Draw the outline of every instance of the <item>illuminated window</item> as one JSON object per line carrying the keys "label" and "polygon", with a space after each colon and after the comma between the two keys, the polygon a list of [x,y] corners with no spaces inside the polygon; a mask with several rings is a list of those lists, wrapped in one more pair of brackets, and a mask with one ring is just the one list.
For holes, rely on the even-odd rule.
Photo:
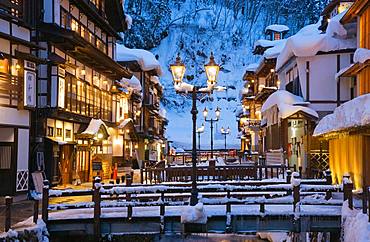
{"label": "illuminated window", "polygon": [[56,137],[62,137],[63,133],[62,135],[62,128],[57,128],[56,131]]}
{"label": "illuminated window", "polygon": [[9,62],[8,59],[2,59],[4,60],[0,60],[0,72],[3,73],[8,73]]}

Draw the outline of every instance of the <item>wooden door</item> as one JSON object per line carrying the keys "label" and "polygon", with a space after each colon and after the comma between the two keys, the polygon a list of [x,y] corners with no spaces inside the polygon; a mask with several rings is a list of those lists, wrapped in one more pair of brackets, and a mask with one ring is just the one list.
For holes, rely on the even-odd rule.
{"label": "wooden door", "polygon": [[62,145],[60,148],[60,171],[63,185],[68,184],[70,184],[72,181],[72,173],[73,151],[73,145]]}
{"label": "wooden door", "polygon": [[14,195],[15,191],[16,173],[16,159],[14,143],[0,142],[0,192],[0,196],[10,195]]}

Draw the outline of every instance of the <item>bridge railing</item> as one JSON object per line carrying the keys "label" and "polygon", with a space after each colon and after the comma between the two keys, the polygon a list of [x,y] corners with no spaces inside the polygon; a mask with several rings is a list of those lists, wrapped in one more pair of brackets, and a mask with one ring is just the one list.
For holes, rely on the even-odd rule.
{"label": "bridge railing", "polygon": [[[253,164],[228,165],[222,166],[197,166],[197,181],[215,181],[238,180],[257,180],[277,178],[281,177],[285,179],[285,175],[288,170],[297,170],[296,166],[274,165],[260,165],[257,163]],[[191,181],[192,167],[190,166],[172,166],[168,167],[151,167],[140,169],[141,184],[156,184],[164,182],[182,182]],[[301,169],[299,169],[300,173],[301,175]]]}
{"label": "bridge railing", "polygon": [[[230,213],[232,205],[258,205],[260,213],[265,213],[265,205],[292,205],[292,211],[296,211],[295,208],[302,205],[322,205],[341,206],[343,202],[336,200],[329,200],[332,196],[332,192],[344,192],[344,200],[350,200],[350,206],[353,207],[352,196],[353,185],[349,184],[343,184],[343,186],[333,185],[330,172],[326,172],[326,179],[317,180],[309,179],[300,179],[300,183],[296,184],[292,181],[292,176],[291,172],[287,172],[285,180],[267,180],[239,181],[211,182],[207,184],[201,183],[198,186],[198,190],[201,195],[201,202],[205,205],[225,205],[225,214]],[[100,221],[102,208],[113,207],[127,207],[127,219],[133,218],[133,209],[139,207],[156,206],[160,208],[160,217],[162,218],[165,214],[166,208],[173,206],[189,205],[189,199],[191,195],[191,187],[189,182],[151,185],[132,184],[132,179],[129,175],[126,180],[126,185],[101,184],[99,178],[94,181],[92,189],[80,190],[51,190],[46,183],[43,190],[42,207],[42,217],[46,224],[49,219],[49,212],[61,210],[88,208],[93,208],[94,218],[94,229],[96,234],[100,234]],[[49,204],[50,199],[57,197],[78,197],[80,196],[91,196],[91,201],[68,204]],[[309,195],[321,196],[322,199],[310,199]]]}

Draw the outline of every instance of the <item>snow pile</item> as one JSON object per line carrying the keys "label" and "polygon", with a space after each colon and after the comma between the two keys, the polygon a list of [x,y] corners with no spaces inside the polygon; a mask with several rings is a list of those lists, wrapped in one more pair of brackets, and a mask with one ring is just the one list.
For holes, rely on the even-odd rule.
{"label": "snow pile", "polygon": [[370,50],[365,48],[359,48],[355,51],[354,56],[354,62],[364,63],[369,60],[370,60]]}
{"label": "snow pile", "polygon": [[273,24],[274,25],[270,25],[265,28],[265,32],[268,31],[283,32],[289,31],[289,27],[285,25]]}
{"label": "snow pile", "polygon": [[270,241],[271,242],[283,242],[287,241],[288,237],[288,235],[287,233],[271,232],[258,232],[257,235],[259,238]]}
{"label": "snow pile", "polygon": [[161,106],[159,111],[159,115],[163,118],[166,119],[167,115],[167,113],[166,109],[162,106]]}
{"label": "snow pile", "polygon": [[118,43],[117,48],[117,61],[123,61],[121,62],[130,61],[136,61],[140,66],[143,71],[149,71],[154,70],[156,71],[158,75],[162,75],[163,72],[161,67],[159,63],[155,57],[152,53],[146,50],[140,49],[130,49],[124,46],[125,45],[119,45]]}
{"label": "snow pile", "polygon": [[254,48],[258,47],[259,46],[266,48],[268,48],[276,46],[286,41],[284,39],[280,40],[272,40],[261,39],[257,40],[254,44]]}
{"label": "snow pile", "polygon": [[133,75],[130,79],[124,78],[121,79],[120,84],[122,84],[122,85],[132,89],[134,91],[138,91],[138,92],[142,91],[142,87],[140,81],[136,78],[137,77]]}
{"label": "snow pile", "polygon": [[273,59],[278,57],[284,48],[286,44],[287,40],[288,39],[281,39],[283,40],[276,41],[274,42],[278,42],[273,47],[268,49],[264,52],[263,57],[267,59]]}
{"label": "snow pile", "polygon": [[176,85],[174,87],[177,92],[192,92],[194,87],[194,86],[185,82],[180,83],[182,84]]}
{"label": "snow pile", "polygon": [[350,242],[354,241],[359,242],[365,242],[370,241],[370,225],[368,222],[368,218],[367,214],[363,214],[360,210],[353,209],[353,210],[349,209],[348,205],[348,201],[344,201],[342,208],[342,231],[343,239],[342,241],[346,242]]}
{"label": "snow pile", "polygon": [[193,223],[206,224],[207,222],[207,216],[205,212],[204,207],[202,203],[199,203],[194,206],[187,206],[183,208],[181,215],[181,223]]}
{"label": "snow pile", "polygon": [[108,133],[108,128],[104,122],[100,119],[96,119],[92,118],[88,126],[85,131],[82,132],[82,134],[95,135],[98,133],[101,127],[103,125]]}
{"label": "snow pile", "polygon": [[356,48],[356,38],[346,39],[347,34],[346,30],[340,22],[341,18],[347,12],[345,11],[332,18],[328,25],[326,33],[323,33],[318,29],[321,24],[321,19],[315,24],[309,25],[304,27],[296,34],[288,38],[285,46],[282,52],[278,57],[277,62],[276,69],[281,68],[292,56],[303,57],[314,56],[320,51],[326,52],[335,50]]}
{"label": "snow pile", "polygon": [[304,112],[314,117],[318,118],[318,115],[316,111],[310,108],[298,105],[299,104],[304,102],[303,98],[295,95],[287,91],[283,90],[277,90],[277,91],[270,95],[268,98],[262,106],[261,111],[264,117],[264,113],[271,108],[276,105],[278,105],[277,106],[279,110],[279,117],[282,119],[286,118],[300,111]]}
{"label": "snow pile", "polygon": [[125,21],[127,25],[127,29],[131,30],[130,29],[132,28],[133,20],[131,16],[127,14],[125,14]]}
{"label": "snow pile", "polygon": [[38,219],[36,224],[33,223],[33,217],[29,217],[29,218],[23,221],[16,224],[7,232],[0,233],[0,240],[11,241],[27,241],[31,238],[29,234],[31,234],[32,238],[38,240],[33,240],[31,241],[48,242],[49,240],[49,233],[48,233],[46,225],[42,219]]}
{"label": "snow pile", "polygon": [[298,177],[300,176],[298,172],[293,172],[292,174],[291,181],[291,185],[294,187],[299,186],[301,183],[301,179]]}
{"label": "snow pile", "polygon": [[330,114],[326,116],[319,122],[314,131],[314,136],[322,135],[330,132],[339,131],[350,128],[357,127],[365,126],[370,124],[370,94],[366,94],[355,98],[343,104],[335,109],[333,114]]}

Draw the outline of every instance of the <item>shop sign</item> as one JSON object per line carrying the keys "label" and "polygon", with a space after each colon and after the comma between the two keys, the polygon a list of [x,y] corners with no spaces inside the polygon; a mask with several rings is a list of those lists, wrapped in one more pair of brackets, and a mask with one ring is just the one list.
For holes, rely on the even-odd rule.
{"label": "shop sign", "polygon": [[153,150],[150,150],[149,153],[149,160],[152,161],[157,161],[157,151]]}
{"label": "shop sign", "polygon": [[28,69],[25,69],[24,72],[24,106],[27,107],[36,107],[36,74],[35,72]]}
{"label": "shop sign", "polygon": [[58,107],[63,108],[65,108],[65,71],[64,69],[59,67],[58,70]]}
{"label": "shop sign", "polygon": [[102,169],[102,162],[100,161],[93,161],[92,163],[92,167],[93,171],[101,171]]}

